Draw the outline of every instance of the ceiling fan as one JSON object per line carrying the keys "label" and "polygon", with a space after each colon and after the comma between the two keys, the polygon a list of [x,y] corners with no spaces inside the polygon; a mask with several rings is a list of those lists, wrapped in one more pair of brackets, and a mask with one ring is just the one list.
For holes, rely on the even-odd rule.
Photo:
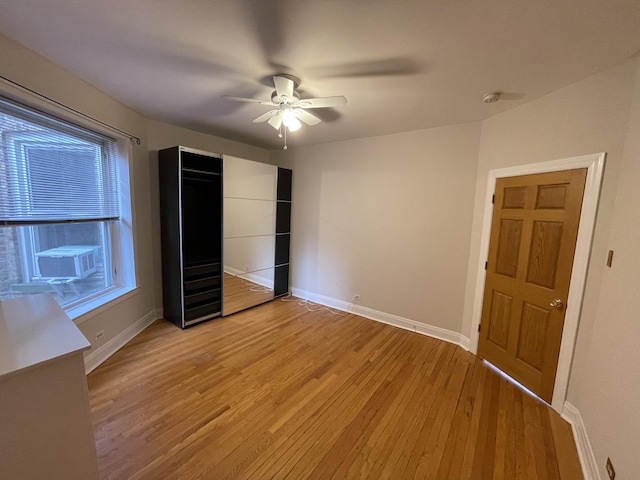
{"label": "ceiling fan", "polygon": [[279,132],[279,137],[283,137],[282,132],[284,126],[285,143],[284,147],[286,151],[286,134],[287,130],[292,132],[297,130],[302,126],[301,121],[310,126],[318,124],[321,119],[306,110],[308,109],[342,106],[348,102],[345,96],[336,96],[302,99],[296,90],[300,84],[300,80],[292,75],[285,74],[273,75],[273,81],[275,89],[270,100],[264,100],[232,96],[222,96],[230,100],[259,104],[274,107],[273,109],[255,118],[252,122],[257,123],[266,122]]}

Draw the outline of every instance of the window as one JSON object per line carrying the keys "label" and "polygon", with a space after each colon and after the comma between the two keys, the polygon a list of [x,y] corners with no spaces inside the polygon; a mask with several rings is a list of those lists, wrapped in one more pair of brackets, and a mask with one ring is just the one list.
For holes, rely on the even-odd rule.
{"label": "window", "polygon": [[126,140],[117,140],[67,123],[6,100],[0,99],[0,299],[45,292],[50,292],[72,317],[94,308],[131,289],[134,283],[128,179],[128,160]]}

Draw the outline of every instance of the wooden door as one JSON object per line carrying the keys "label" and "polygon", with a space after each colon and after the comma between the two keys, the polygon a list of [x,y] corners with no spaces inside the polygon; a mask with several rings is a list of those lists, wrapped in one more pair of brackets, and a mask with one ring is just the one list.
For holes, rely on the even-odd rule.
{"label": "wooden door", "polygon": [[479,355],[535,393],[544,400],[551,404],[561,340],[587,169],[574,170],[497,179],[496,186],[478,350]]}

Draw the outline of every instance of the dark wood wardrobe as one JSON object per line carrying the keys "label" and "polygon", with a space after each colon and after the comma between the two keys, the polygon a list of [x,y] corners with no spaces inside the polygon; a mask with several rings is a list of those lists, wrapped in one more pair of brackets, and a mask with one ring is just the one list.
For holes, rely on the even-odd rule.
{"label": "dark wood wardrobe", "polygon": [[163,302],[164,318],[183,329],[207,320],[236,312],[287,294],[289,290],[289,264],[292,170],[229,156],[206,152],[182,146],[176,146],[159,151]]}

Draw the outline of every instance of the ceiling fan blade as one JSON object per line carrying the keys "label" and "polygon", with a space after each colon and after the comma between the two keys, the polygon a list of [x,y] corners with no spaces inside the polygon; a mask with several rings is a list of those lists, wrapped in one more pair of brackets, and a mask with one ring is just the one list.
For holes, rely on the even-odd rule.
{"label": "ceiling fan blade", "polygon": [[424,65],[408,57],[390,57],[377,60],[346,64],[342,64],[327,66],[310,67],[309,71],[312,76],[318,78],[346,78],[369,77],[391,76],[412,75],[420,73],[424,70]]}
{"label": "ceiling fan blade", "polygon": [[264,105],[275,106],[274,102],[262,100],[250,98],[231,96],[225,95],[221,98],[224,98],[230,100],[243,102],[250,103],[256,103]]}
{"label": "ceiling fan blade", "polygon": [[296,109],[294,112],[296,117],[297,117],[301,120],[308,125],[312,126],[317,124],[320,123],[320,119],[314,115],[302,109]]}
{"label": "ceiling fan blade", "polygon": [[285,96],[290,99],[294,98],[293,94],[294,90],[294,83],[291,79],[281,76],[274,76],[273,79],[276,91],[278,97],[282,97]]}
{"label": "ceiling fan blade", "polygon": [[268,121],[268,122],[274,129],[279,130],[282,124],[283,120],[283,115],[278,112],[274,113]]}
{"label": "ceiling fan blade", "polygon": [[264,122],[270,119],[277,111],[278,110],[272,110],[270,111],[265,113],[256,118],[251,122],[255,123],[259,123]]}
{"label": "ceiling fan blade", "polygon": [[303,108],[315,108],[332,107],[345,105],[347,101],[346,97],[342,96],[334,96],[332,97],[323,97],[317,98],[301,99],[297,104],[298,107]]}

